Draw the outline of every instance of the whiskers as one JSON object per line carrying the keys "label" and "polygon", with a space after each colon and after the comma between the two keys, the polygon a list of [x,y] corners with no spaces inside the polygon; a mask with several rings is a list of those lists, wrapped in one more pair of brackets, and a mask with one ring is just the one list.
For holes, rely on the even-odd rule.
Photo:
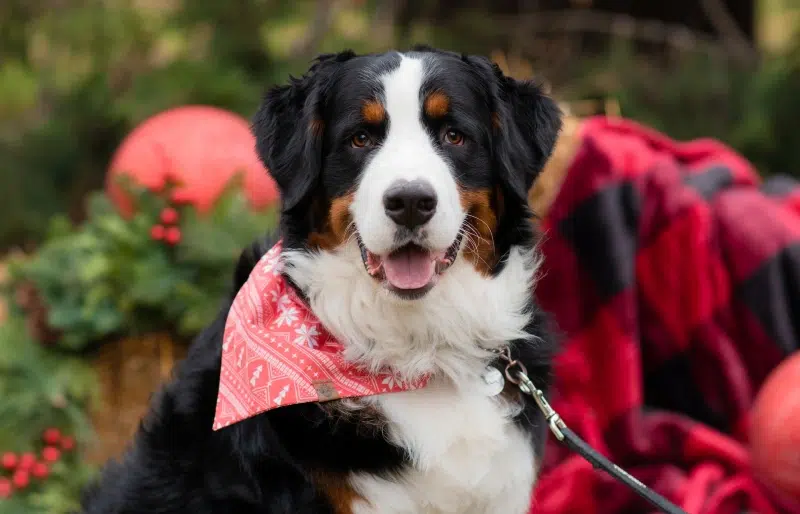
{"label": "whiskers", "polygon": [[[493,237],[493,229],[489,226],[487,222],[481,218],[478,217],[471,214],[467,213],[465,217],[473,219],[484,225],[489,236],[489,241],[494,248],[495,244]],[[474,227],[469,227],[476,231],[476,235],[480,238],[481,236]]]}
{"label": "whiskers", "polygon": [[357,235],[357,231],[355,221],[350,221],[345,230],[346,237],[342,245],[345,246],[353,242],[356,242]]}
{"label": "whiskers", "polygon": [[[463,237],[464,245],[469,252],[484,265],[486,269],[491,269],[492,267],[482,256],[480,250],[480,242],[486,240],[471,223],[464,223],[459,230],[459,234]],[[467,217],[480,221],[486,225],[488,230],[488,224],[479,218],[467,213]],[[490,237],[489,241],[494,249],[494,243],[492,231],[488,231]]]}

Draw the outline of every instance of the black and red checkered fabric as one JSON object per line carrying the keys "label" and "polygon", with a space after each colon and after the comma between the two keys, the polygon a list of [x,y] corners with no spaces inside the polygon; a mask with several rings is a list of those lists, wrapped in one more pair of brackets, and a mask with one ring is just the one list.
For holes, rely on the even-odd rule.
{"label": "black and red checkered fabric", "polygon": [[[759,386],[780,360],[800,346],[800,187],[788,178],[762,184],[750,163],[720,143],[706,139],[680,144],[630,121],[598,118],[584,122],[581,147],[545,221],[544,273],[536,292],[544,308],[552,313],[566,340],[557,364],[553,404],[571,428],[607,456],[691,514],[800,513],[800,507],[760,486],[751,474],[747,440],[748,413]],[[551,440],[532,508],[536,514],[652,513],[652,509],[627,489]]]}

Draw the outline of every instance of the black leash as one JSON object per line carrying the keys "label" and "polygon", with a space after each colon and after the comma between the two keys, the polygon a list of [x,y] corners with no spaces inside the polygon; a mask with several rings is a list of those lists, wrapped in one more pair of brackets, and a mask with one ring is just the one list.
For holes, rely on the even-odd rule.
{"label": "black leash", "polygon": [[640,496],[665,513],[670,514],[687,514],[686,512],[649,488],[618,466],[596,451],[568,427],[547,401],[542,391],[537,388],[529,378],[525,366],[520,362],[511,358],[510,349],[506,348],[498,354],[505,363],[505,378],[514,384],[524,393],[532,396],[545,418],[550,430],[559,442],[564,444],[592,464],[594,468],[601,469],[630,488]]}

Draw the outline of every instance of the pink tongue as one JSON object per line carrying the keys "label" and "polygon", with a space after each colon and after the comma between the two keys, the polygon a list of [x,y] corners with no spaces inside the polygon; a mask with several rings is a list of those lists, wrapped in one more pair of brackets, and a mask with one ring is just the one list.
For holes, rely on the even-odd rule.
{"label": "pink tongue", "polygon": [[417,289],[423,287],[429,283],[433,277],[435,269],[435,262],[430,253],[421,249],[409,248],[397,252],[385,258],[383,263],[386,279],[395,287],[399,289]]}

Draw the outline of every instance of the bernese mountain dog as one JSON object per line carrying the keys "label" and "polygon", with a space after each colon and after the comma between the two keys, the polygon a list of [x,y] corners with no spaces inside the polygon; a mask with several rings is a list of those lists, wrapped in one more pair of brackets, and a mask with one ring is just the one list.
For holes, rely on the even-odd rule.
{"label": "bernese mountain dog", "polygon": [[[554,344],[545,315],[537,309],[533,293],[540,257],[527,194],[554,147],[561,125],[561,111],[536,83],[510,78],[486,58],[415,46],[412,51],[359,55],[349,51],[318,57],[306,74],[268,91],[252,123],[259,154],[282,193],[280,226],[275,239],[253,245],[242,254],[234,276],[234,295],[224,302],[218,318],[198,337],[170,380],[153,398],[150,409],[123,458],[109,462],[84,495],[83,512],[90,514],[466,513],[517,514],[528,513],[546,436],[546,423],[533,401],[510,382],[491,385],[505,367],[497,352],[508,349],[538,387],[547,392]],[[219,390],[225,327],[234,297],[268,251],[280,239],[280,277],[342,346],[343,360],[368,374],[388,370],[400,381],[426,380],[424,386],[404,391],[299,403],[269,410],[220,428],[213,427]]]}

